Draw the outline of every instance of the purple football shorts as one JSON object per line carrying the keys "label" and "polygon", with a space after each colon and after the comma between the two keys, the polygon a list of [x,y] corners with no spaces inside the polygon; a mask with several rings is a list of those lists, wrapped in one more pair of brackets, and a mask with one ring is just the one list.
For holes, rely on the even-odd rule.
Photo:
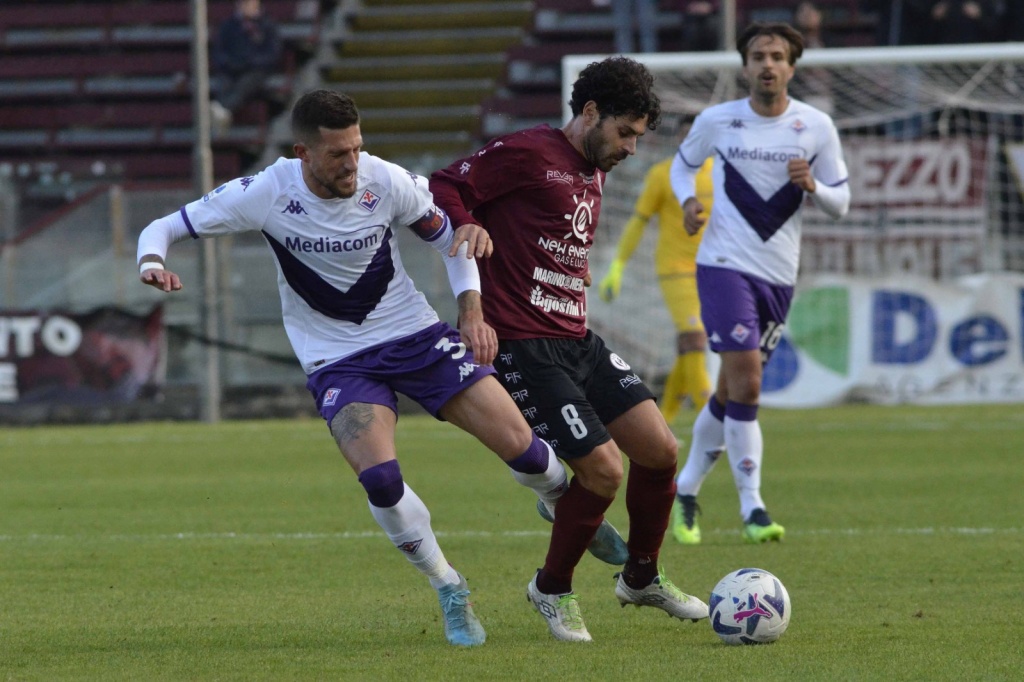
{"label": "purple football shorts", "polygon": [[319,412],[329,425],[344,405],[355,402],[384,405],[397,413],[397,392],[404,394],[418,403],[439,420],[438,412],[452,397],[486,376],[496,374],[492,366],[476,364],[471,351],[462,343],[459,332],[446,323],[438,322],[413,335],[375,347],[322,368],[308,376],[307,387],[314,396]]}
{"label": "purple football shorts", "polygon": [[795,287],[772,284],[754,276],[730,269],[697,265],[697,284],[701,307],[701,315],[709,341],[709,348],[716,353],[761,349],[763,363],[767,361],[780,340]]}

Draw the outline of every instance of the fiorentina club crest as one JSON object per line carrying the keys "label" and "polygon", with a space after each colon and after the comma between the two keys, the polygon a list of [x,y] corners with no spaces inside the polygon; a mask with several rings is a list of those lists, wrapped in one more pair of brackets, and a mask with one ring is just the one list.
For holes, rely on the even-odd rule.
{"label": "fiorentina club crest", "polygon": [[369,212],[373,212],[380,200],[380,197],[368,190],[363,192],[358,204]]}

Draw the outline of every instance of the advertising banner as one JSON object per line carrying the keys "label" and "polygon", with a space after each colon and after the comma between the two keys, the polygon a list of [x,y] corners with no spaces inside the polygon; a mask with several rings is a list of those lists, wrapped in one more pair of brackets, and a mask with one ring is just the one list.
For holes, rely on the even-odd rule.
{"label": "advertising banner", "polygon": [[985,188],[991,184],[993,155],[989,150],[992,140],[957,137],[941,140],[896,141],[879,137],[855,137],[844,140],[844,150],[849,171],[851,198],[850,213],[841,221],[833,221],[811,203],[807,206],[801,250],[802,271],[871,274],[887,272],[903,272],[939,279],[949,279],[983,271],[987,229],[991,222]]}
{"label": "advertising banner", "polygon": [[137,398],[144,386],[162,386],[165,380],[166,348],[162,306],[158,306],[146,315],[137,315],[114,308],[101,308],[85,313],[53,311],[0,311],[0,403],[63,403],[83,405],[97,405],[128,402]]}
{"label": "advertising banner", "polygon": [[947,283],[907,276],[873,279],[838,276],[808,276],[801,282],[782,338],[764,372],[761,404],[772,407],[814,407],[849,401],[862,401],[884,404],[909,403],[928,404],[1024,402],[1024,275],[1011,273],[973,275]]}

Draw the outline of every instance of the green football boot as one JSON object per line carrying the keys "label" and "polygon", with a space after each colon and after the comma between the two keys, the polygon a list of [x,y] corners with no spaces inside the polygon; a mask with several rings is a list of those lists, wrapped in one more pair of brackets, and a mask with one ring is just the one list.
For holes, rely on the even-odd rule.
{"label": "green football boot", "polygon": [[696,501],[696,497],[692,495],[677,495],[672,508],[670,525],[673,536],[681,545],[695,545],[701,543],[701,532],[695,516],[700,512],[700,508]]}
{"label": "green football boot", "polygon": [[765,509],[755,509],[745,523],[743,533],[744,537],[747,542],[756,544],[771,541],[782,541],[785,531],[784,527],[772,521]]}

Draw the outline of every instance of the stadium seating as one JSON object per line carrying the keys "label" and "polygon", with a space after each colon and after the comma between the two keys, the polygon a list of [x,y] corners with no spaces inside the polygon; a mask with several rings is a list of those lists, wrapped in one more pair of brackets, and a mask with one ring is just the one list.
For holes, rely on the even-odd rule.
{"label": "stadium seating", "polygon": [[[94,173],[129,181],[190,182],[193,135],[190,3],[184,0],[111,0],[104,2],[76,2],[69,0],[4,0],[0,23],[0,163],[22,166],[44,161],[48,175]],[[311,54],[317,42],[322,7],[332,5],[316,0],[263,0],[264,9],[279,23],[286,50],[280,71],[267,82],[270,100],[252,102],[239,115],[228,133],[214,140],[215,175],[218,180],[238,175],[262,150],[271,115],[286,104],[297,65]],[[208,0],[208,20],[212,37],[218,24],[233,11],[233,0]]]}
{"label": "stadium seating", "polygon": [[505,50],[522,42],[532,17],[532,2],[520,0],[497,0],[485,3],[468,0],[368,0],[349,6],[330,41],[335,53],[320,63],[320,73],[325,83],[352,95],[360,107],[365,146],[372,153],[399,160],[411,154],[435,153],[449,156],[470,150],[478,140],[481,102],[495,90],[504,70]]}
{"label": "stadium seating", "polygon": [[[614,52],[614,23],[609,4],[613,0],[536,0],[531,28],[521,44],[510,47],[507,51],[506,69],[499,89],[482,103],[481,135],[486,138],[537,123],[558,124],[562,119],[561,58],[568,54],[608,54]],[[850,46],[871,44],[875,18],[861,11],[858,0],[818,0],[817,4],[823,11],[826,36],[831,46]],[[686,0],[660,0],[657,7],[659,44],[662,51],[688,51],[682,32],[682,10]],[[737,24],[741,27],[754,20],[791,20],[794,3],[781,0],[737,0]]]}

